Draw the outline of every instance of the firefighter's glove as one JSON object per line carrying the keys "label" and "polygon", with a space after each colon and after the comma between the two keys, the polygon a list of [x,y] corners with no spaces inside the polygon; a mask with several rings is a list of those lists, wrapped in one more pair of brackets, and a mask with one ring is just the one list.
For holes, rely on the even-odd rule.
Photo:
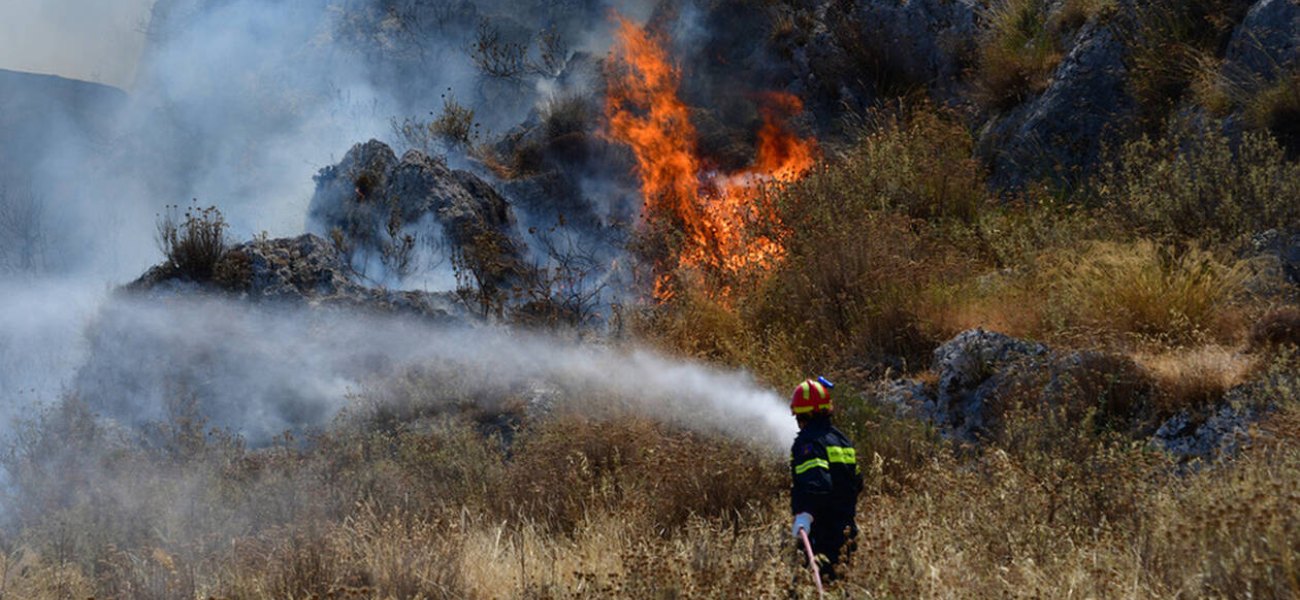
{"label": "firefighter's glove", "polygon": [[805,512],[795,515],[792,530],[792,534],[797,540],[799,537],[799,531],[802,530],[810,532],[813,519],[811,514]]}

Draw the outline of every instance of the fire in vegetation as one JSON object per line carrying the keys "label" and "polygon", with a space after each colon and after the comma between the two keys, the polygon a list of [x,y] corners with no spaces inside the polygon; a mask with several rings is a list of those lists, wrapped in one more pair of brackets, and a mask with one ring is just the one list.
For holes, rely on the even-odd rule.
{"label": "fire in vegetation", "polygon": [[761,220],[774,224],[777,217],[754,201],[765,186],[798,180],[813,166],[819,151],[815,139],[800,138],[786,123],[804,109],[800,100],[791,94],[771,92],[761,97],[763,124],[758,134],[753,165],[739,173],[720,173],[708,168],[708,161],[698,153],[696,131],[690,120],[690,108],[678,97],[680,74],[661,41],[645,29],[617,16],[618,30],[612,52],[606,104],[609,137],[633,150],[644,200],[643,215],[668,217],[683,233],[682,245],[672,264],[659,264],[654,296],[662,301],[672,297],[671,273],[680,267],[726,274],[768,269],[783,257],[784,249],[772,238],[754,231],[748,226]]}

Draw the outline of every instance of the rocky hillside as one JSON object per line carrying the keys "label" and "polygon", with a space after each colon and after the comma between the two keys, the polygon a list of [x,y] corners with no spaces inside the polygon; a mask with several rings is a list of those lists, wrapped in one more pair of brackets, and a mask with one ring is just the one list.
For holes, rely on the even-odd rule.
{"label": "rocky hillside", "polygon": [[[826,589],[826,598],[1287,598],[1300,596],[1300,251],[1300,5],[1294,0],[997,0],[335,1],[171,0],[157,4],[144,86],[167,100],[150,109],[164,139],[145,154],[186,174],[175,186],[151,187],[148,169],[122,166],[132,194],[204,184],[233,193],[161,212],[155,224],[162,261],[95,307],[67,394],[17,424],[0,475],[0,590],[25,598],[706,598],[819,596],[790,539],[788,443],[795,427],[784,398],[793,383],[820,374],[834,381],[835,422],[854,442],[865,487],[857,505],[859,554]],[[237,237],[228,221],[286,205],[303,214],[305,232]],[[393,112],[378,129],[320,151],[321,130],[370,122],[354,99]],[[286,148],[314,155],[299,198],[271,199],[301,159]]]}

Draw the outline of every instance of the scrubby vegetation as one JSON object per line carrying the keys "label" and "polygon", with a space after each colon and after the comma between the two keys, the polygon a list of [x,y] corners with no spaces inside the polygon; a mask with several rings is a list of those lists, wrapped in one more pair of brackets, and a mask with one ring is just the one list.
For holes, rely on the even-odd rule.
{"label": "scrubby vegetation", "polygon": [[[3,590],[14,597],[251,598],[663,597],[773,597],[812,594],[786,540],[783,461],[736,443],[611,413],[594,418],[561,411],[511,432],[511,439],[485,434],[475,411],[449,406],[393,427],[374,428],[363,421],[342,422],[334,432],[254,451],[178,409],[172,419],[140,434],[103,428],[73,399],[32,421],[4,463],[19,492],[6,519],[23,534],[4,539]],[[1266,392],[1288,399],[1280,413],[1261,428],[1251,448],[1232,462],[1179,476],[1161,454],[1124,442],[1114,431],[1080,429],[1078,414],[1043,412],[1024,405],[1010,411],[1001,443],[973,456],[956,454],[906,424],[866,409],[852,392],[843,396],[844,419],[867,453],[868,490],[860,505],[864,547],[831,597],[998,597],[1006,594],[1171,597],[1294,594],[1297,516],[1293,489],[1300,481],[1293,374]]]}
{"label": "scrubby vegetation", "polygon": [[1235,25],[1240,22],[1252,3],[1246,0],[1196,0],[1180,2],[1162,0],[1134,5],[1132,10],[1120,13],[1120,26],[1133,50],[1130,60],[1130,86],[1150,125],[1157,125],[1202,78],[1213,77],[1214,58],[1221,56]]}
{"label": "scrubby vegetation", "polygon": [[[872,480],[878,495],[862,503],[870,556],[840,590],[848,597],[1141,596],[1288,596],[1297,593],[1283,566],[1293,560],[1297,514],[1277,478],[1295,468],[1295,367],[1289,358],[1295,334],[1294,294],[1267,284],[1282,274],[1259,265],[1274,260],[1254,249],[1264,230],[1293,231],[1299,222],[1295,164],[1269,135],[1249,133],[1233,145],[1216,130],[1175,123],[1167,136],[1121,143],[1088,184],[1070,189],[1028,187],[1009,198],[990,193],[984,170],[969,158],[970,133],[955,116],[923,107],[876,114],[864,135],[798,184],[768,191],[774,230],[787,232],[785,261],[759,278],[732,278],[729,298],[718,298],[704,277],[679,279],[701,282],[648,316],[643,334],[682,351],[760,370],[778,383],[808,372],[825,372],[867,386],[883,374],[914,373],[925,381],[931,349],[961,330],[980,326],[1085,351],[1077,361],[1014,380],[998,393],[991,442],[971,456],[875,411],[851,412],[849,427],[877,456]],[[1145,444],[1156,425],[1175,414],[1208,415],[1231,401],[1275,411],[1257,427],[1254,445],[1234,460],[1188,473]]]}
{"label": "scrubby vegetation", "polygon": [[[1267,137],[1248,138],[1233,155],[1209,132],[1157,152],[1146,138],[1117,149],[1114,166],[1072,194],[1032,188],[1009,200],[992,196],[959,118],[927,105],[873,116],[859,138],[799,183],[768,189],[761,199],[775,210],[766,227],[783,234],[787,255],[776,269],[730,278],[730,297],[720,298],[707,273],[683,277],[681,294],[634,317],[633,335],[683,354],[748,367],[777,386],[812,371],[840,378],[840,422],[859,443],[869,486],[859,506],[863,548],[831,597],[1062,597],[1293,596],[1300,524],[1293,490],[1300,484],[1300,404],[1296,400],[1296,308],[1284,298],[1258,295],[1242,251],[1242,238],[1267,225],[1294,226],[1291,163]],[[139,432],[105,427],[72,397],[29,421],[3,461],[12,492],[0,562],[0,590],[14,597],[417,598],[775,597],[814,594],[786,537],[784,458],[714,434],[691,432],[571,397],[546,412],[530,411],[522,398],[461,398],[453,378],[407,378],[360,392],[329,430],[253,450],[228,433],[210,431],[179,394],[167,420]],[[920,422],[875,405],[864,391],[882,374],[927,375],[929,351],[957,331],[980,325],[1091,352],[1060,370],[1018,377],[999,394],[994,435],[981,447],[954,445]],[[1235,458],[1189,470],[1144,442],[1154,426],[1171,414],[1211,412],[1235,388],[1240,400],[1270,411]]]}
{"label": "scrubby vegetation", "polygon": [[[1226,38],[1249,4],[1237,1],[1147,2],[1126,13],[1105,0],[997,0],[987,3],[969,74],[975,106],[954,108],[916,99],[925,82],[878,42],[862,37],[845,2],[831,7],[833,37],[846,53],[817,66],[830,75],[871,63],[869,87],[897,96],[843,122],[815,167],[797,182],[759,182],[744,226],[782,249],[778,259],[731,270],[705,262],[670,272],[674,293],[618,311],[618,329],[601,343],[650,345],[671,354],[746,369],[778,390],[812,373],[837,379],[837,421],[857,443],[868,488],[859,503],[860,552],[829,591],[830,598],[1296,597],[1300,592],[1300,315],[1294,274],[1274,242],[1300,233],[1300,168],[1295,158],[1295,78],[1237,95],[1218,78]],[[0,461],[7,493],[0,537],[0,598],[647,598],[815,597],[787,531],[787,458],[717,433],[655,422],[620,408],[619,398],[562,397],[552,406],[510,394],[467,395],[452,374],[391,378],[354,393],[349,406],[325,429],[252,449],[233,433],[211,429],[180,389],[163,421],[130,431],[101,421],[73,394],[25,422]],[[1032,181],[1000,188],[978,156],[971,112],[1005,112],[1042,92],[1086,22],[1115,23],[1128,45],[1127,68],[1142,127],[1111,144],[1078,182]],[[588,278],[602,266],[583,247],[550,248],[549,263],[509,286],[498,251],[508,240],[485,233],[451,254],[458,298],[477,315],[530,326],[591,328],[605,286]],[[933,350],[960,332],[979,327],[1046,344],[1062,352],[1001,379],[989,398],[989,424],[977,439],[962,439],[879,399],[879,389],[901,378],[934,387]],[[486,168],[508,180],[583,162],[597,141],[596,101],[562,94],[538,112],[541,134],[478,152]],[[224,223],[218,213],[203,211],[160,220],[160,237],[171,267],[198,279],[247,268],[225,252]],[[1199,426],[1224,409],[1251,413],[1249,438],[1222,456],[1185,460],[1162,450],[1152,436],[1173,417]],[[471,52],[483,76],[513,82],[530,72],[554,73],[562,39],[509,43],[485,21]],[[411,146],[475,144],[474,112],[449,97],[435,121],[395,127]],[[641,262],[660,266],[683,245],[683,223],[652,219],[631,245]],[[787,2],[753,2],[774,13],[770,42],[798,44],[810,17]],[[1229,132],[1218,118],[1240,109],[1252,128]],[[375,182],[358,176],[354,191],[364,199]]]}

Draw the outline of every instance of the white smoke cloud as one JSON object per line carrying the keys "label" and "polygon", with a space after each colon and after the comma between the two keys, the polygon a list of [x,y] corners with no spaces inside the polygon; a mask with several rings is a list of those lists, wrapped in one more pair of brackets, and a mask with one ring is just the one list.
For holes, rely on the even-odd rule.
{"label": "white smoke cloud", "polygon": [[492,405],[511,397],[553,394],[561,404],[613,404],[666,422],[728,434],[778,452],[788,446],[796,426],[781,398],[740,371],[721,370],[640,349],[568,341],[552,336],[492,326],[439,325],[427,321],[359,314],[342,310],[254,306],[230,300],[176,297],[168,300],[117,298],[101,314],[91,334],[92,360],[77,381],[84,400],[110,416],[129,421],[162,420],[175,396],[192,394],[212,424],[242,432],[257,444],[286,430],[328,425],[354,394],[377,379],[387,379],[409,367],[427,367],[453,374],[457,397]]}
{"label": "white smoke cloud", "polygon": [[[219,205],[237,238],[301,234],[317,169],[336,162],[355,141],[392,138],[390,119],[425,115],[442,106],[438,93],[449,89],[495,131],[520,122],[552,86],[492,87],[479,80],[467,52],[476,18],[488,16],[514,22],[504,30],[526,32],[557,24],[566,30],[574,48],[600,55],[608,44],[610,7],[643,21],[657,4],[649,0],[541,2],[529,13],[511,2],[460,3],[474,9],[469,26],[421,22],[419,45],[400,41],[403,30],[387,25],[358,33],[359,14],[340,10],[367,6],[363,1],[162,0],[129,99],[87,111],[100,126],[88,131],[65,122],[33,139],[0,139],[5,146],[44,151],[26,178],[40,206],[40,225],[48,229],[45,273],[0,276],[0,419],[22,414],[35,400],[52,401],[67,390],[99,394],[103,410],[124,421],[137,422],[161,417],[177,374],[202,385],[215,420],[259,440],[288,428],[328,423],[370,374],[357,364],[453,364],[499,386],[554,385],[587,399],[613,395],[653,416],[757,439],[765,447],[784,448],[795,428],[779,398],[739,372],[721,371],[634,349],[576,345],[530,334],[492,329],[456,329],[342,314],[256,309],[226,301],[104,302],[112,288],[132,279],[161,258],[154,240],[155,215],[171,204]],[[21,0],[0,10],[0,39],[17,22],[3,17],[47,3]],[[604,197],[601,180],[583,181],[589,196]],[[602,217],[617,212],[614,203],[595,204]],[[424,277],[417,285],[446,285],[446,278]],[[94,3],[100,15],[111,3]],[[30,40],[25,51],[41,52]]]}

